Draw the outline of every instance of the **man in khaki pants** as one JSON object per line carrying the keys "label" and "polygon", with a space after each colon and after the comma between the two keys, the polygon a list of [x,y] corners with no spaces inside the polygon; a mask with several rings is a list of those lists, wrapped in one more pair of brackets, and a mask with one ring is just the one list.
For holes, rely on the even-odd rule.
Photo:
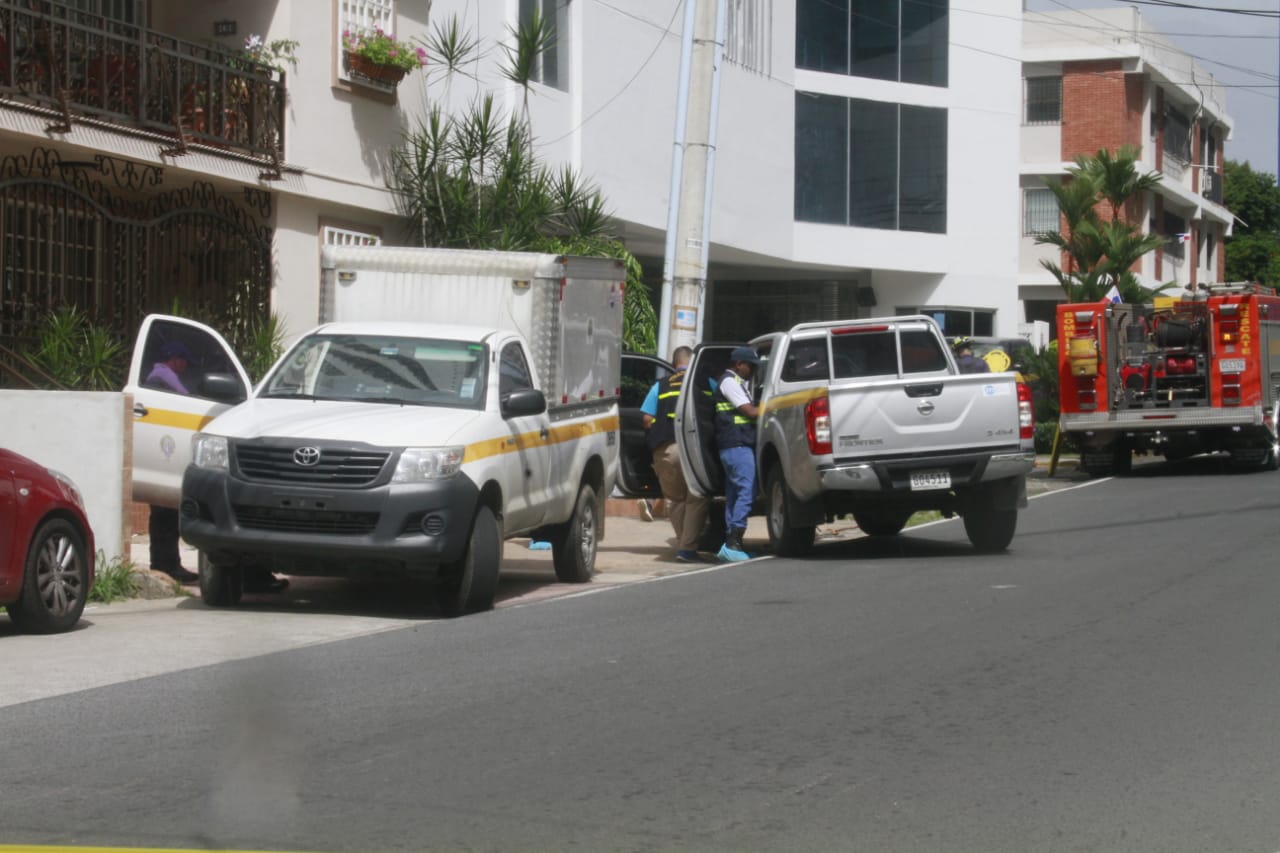
{"label": "man in khaki pants", "polygon": [[677,538],[677,561],[691,563],[702,562],[697,552],[697,543],[707,519],[708,502],[705,497],[692,494],[687,487],[675,442],[674,422],[677,400],[685,381],[687,367],[693,351],[683,345],[673,352],[674,372],[654,385],[641,408],[648,444],[652,452],[653,466],[659,481],[670,520]]}

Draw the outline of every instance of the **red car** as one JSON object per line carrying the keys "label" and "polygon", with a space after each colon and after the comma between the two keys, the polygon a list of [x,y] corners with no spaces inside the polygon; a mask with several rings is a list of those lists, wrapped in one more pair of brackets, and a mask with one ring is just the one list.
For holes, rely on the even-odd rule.
{"label": "red car", "polygon": [[6,606],[10,618],[17,629],[41,634],[70,630],[81,617],[94,577],[94,541],[79,491],[69,478],[12,451],[0,448],[0,605]]}

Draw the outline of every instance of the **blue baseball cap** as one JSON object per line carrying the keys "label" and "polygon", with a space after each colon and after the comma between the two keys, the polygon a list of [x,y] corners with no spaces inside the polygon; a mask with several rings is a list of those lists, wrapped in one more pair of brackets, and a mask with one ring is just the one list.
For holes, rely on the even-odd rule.
{"label": "blue baseball cap", "polygon": [[749,346],[741,346],[735,348],[731,353],[730,358],[733,363],[746,362],[755,365],[760,364],[760,358],[754,349]]}

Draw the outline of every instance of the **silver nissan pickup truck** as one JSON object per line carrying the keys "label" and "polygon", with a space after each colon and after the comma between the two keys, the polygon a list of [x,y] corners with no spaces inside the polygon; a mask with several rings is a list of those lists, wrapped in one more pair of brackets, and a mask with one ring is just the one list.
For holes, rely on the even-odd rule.
{"label": "silver nissan pickup truck", "polygon": [[[1007,550],[1015,532],[1018,510],[1026,506],[1026,476],[1035,464],[1031,390],[1012,373],[961,374],[935,321],[919,315],[803,324],[751,341],[762,360],[751,382],[761,411],[757,436],[757,509],[764,512],[774,553],[791,556],[806,554],[813,545],[816,525],[850,514],[869,536],[896,536],[913,513],[928,509],[961,516],[970,542],[982,553]],[[702,495],[723,495],[723,475],[714,438],[714,405],[709,394],[683,394],[675,420],[682,461],[692,490]],[[725,373],[733,344],[704,344],[697,349],[689,371],[694,387],[708,388]]]}

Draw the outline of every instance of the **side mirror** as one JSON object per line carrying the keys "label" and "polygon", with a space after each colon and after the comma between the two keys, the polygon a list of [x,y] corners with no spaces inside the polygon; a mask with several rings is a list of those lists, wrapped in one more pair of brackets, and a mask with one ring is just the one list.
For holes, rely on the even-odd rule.
{"label": "side mirror", "polygon": [[220,402],[234,405],[247,400],[247,393],[240,380],[237,376],[231,374],[217,373],[209,373],[199,383],[200,396]]}
{"label": "side mirror", "polygon": [[543,392],[535,389],[522,389],[511,392],[501,400],[501,413],[504,418],[537,415],[546,411],[546,400]]}

